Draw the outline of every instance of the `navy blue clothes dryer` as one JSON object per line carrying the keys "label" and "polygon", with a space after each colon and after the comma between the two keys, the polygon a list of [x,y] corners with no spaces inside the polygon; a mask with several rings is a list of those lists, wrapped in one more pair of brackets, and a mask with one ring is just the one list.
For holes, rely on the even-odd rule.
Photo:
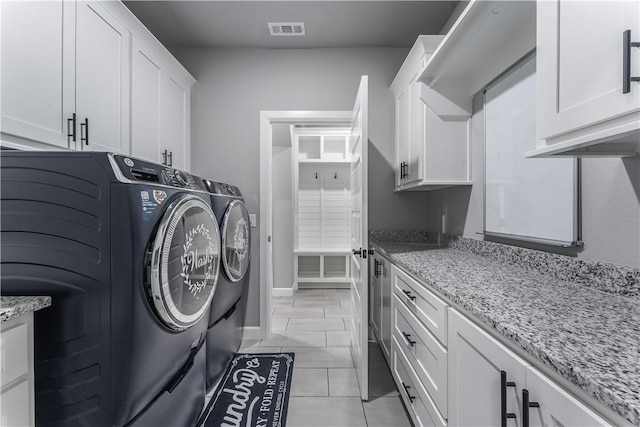
{"label": "navy blue clothes dryer", "polygon": [[212,389],[224,373],[241,343],[246,301],[244,297],[248,285],[250,261],[250,220],[241,192],[236,186],[208,180],[203,181],[211,195],[212,208],[219,222],[222,245],[220,276],[215,298],[212,302],[209,318],[209,327],[207,335],[207,390]]}
{"label": "navy blue clothes dryer", "polygon": [[76,152],[3,152],[1,160],[1,265],[2,293],[6,295],[52,295],[52,306],[35,314],[35,368],[36,422],[38,426],[189,426],[195,424],[204,403],[206,362],[204,346],[212,301],[218,281],[221,250],[218,223],[210,204],[210,196],[200,178],[178,170],[128,157],[104,153]]}

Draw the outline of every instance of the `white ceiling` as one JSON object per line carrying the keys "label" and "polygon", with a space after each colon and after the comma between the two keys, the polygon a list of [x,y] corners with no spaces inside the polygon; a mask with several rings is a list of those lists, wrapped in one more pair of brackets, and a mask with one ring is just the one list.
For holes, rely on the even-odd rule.
{"label": "white ceiling", "polygon": [[[125,4],[160,41],[167,46],[282,48],[365,47],[411,47],[420,34],[439,34],[458,2],[454,1],[337,1],[331,0],[309,1],[233,1],[140,0],[131,1],[124,0]],[[303,37],[275,37],[269,35],[267,22],[301,22],[305,22],[307,35]]]}

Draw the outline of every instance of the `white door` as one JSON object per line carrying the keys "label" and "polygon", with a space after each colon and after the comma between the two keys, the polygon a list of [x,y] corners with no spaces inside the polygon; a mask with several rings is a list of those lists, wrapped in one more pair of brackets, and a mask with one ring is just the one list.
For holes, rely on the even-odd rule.
{"label": "white door", "polygon": [[131,125],[131,155],[137,157],[151,161],[157,162],[161,159],[159,145],[161,62],[143,45],[135,39],[132,39],[132,81],[131,94],[132,98]]}
{"label": "white door", "polygon": [[81,150],[102,151],[129,152],[128,135],[129,125],[128,121],[130,100],[129,81],[130,33],[97,2],[77,2],[76,50],[76,107],[79,136],[77,149]]}
{"label": "white door", "polygon": [[350,264],[350,272],[352,312],[350,325],[351,333],[351,352],[358,378],[361,396],[362,400],[368,400],[368,274],[367,254],[368,248],[367,184],[368,104],[368,76],[362,76],[352,115],[350,141],[351,177],[350,175],[351,191],[350,217],[351,221],[351,244],[352,252]]}
{"label": "white door", "polygon": [[73,138],[73,124],[72,119],[75,108],[74,98],[75,72],[75,6],[72,2],[60,1],[25,2],[7,1],[1,3],[1,54],[2,132],[8,134],[62,147],[69,148]]}

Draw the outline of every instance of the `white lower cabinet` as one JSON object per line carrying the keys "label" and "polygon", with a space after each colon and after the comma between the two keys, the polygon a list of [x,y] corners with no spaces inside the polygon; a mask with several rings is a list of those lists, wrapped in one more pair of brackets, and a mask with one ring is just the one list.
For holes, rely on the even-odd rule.
{"label": "white lower cabinet", "polygon": [[528,425],[532,427],[545,426],[607,426],[612,425],[560,387],[539,371],[532,367],[528,367],[526,371],[526,388],[530,402],[534,402],[534,406],[528,409]]}
{"label": "white lower cabinet", "polygon": [[434,402],[440,413],[443,417],[447,418],[447,350],[417,319],[400,300],[398,296],[394,296],[393,313],[394,317],[393,321],[394,327],[393,334],[396,340],[410,362],[419,380]]}
{"label": "white lower cabinet", "polygon": [[[505,347],[455,310],[449,308],[449,364],[448,368],[449,394],[449,425],[454,426],[503,426],[502,420],[506,418],[507,426],[521,426],[521,393],[525,383],[526,362]],[[506,381],[513,386],[502,385],[502,372],[506,372]],[[505,405],[502,402],[502,392],[506,395]],[[513,414],[508,419],[508,414]]]}
{"label": "white lower cabinet", "polygon": [[391,263],[385,258],[377,254],[373,256],[374,263],[370,263],[372,270],[370,280],[371,316],[370,322],[374,333],[380,344],[383,353],[388,362],[390,361],[391,343],[391,338],[392,332],[391,327],[392,323],[391,318],[392,314],[391,305],[392,292],[391,277]]}
{"label": "white lower cabinet", "polygon": [[447,390],[448,386],[447,381],[448,361],[446,344],[447,340],[447,323],[446,304],[405,272],[393,265],[391,271],[391,282],[389,287],[392,291],[391,318],[392,343],[391,354],[393,376],[415,425],[422,426],[445,426],[448,412]]}
{"label": "white lower cabinet", "polygon": [[392,374],[399,388],[401,397],[415,426],[434,426],[443,427],[447,425],[447,421],[440,415],[434,403],[416,375],[395,336],[392,339]]}
{"label": "white lower cabinet", "polygon": [[0,426],[35,426],[34,397],[33,343],[33,313],[28,313],[12,319],[2,322],[0,336],[1,369],[0,374],[1,387],[0,396]]}
{"label": "white lower cabinet", "polygon": [[[416,426],[508,426],[512,427],[557,426],[608,426],[613,424],[588,406],[572,393],[570,384],[561,385],[530,364],[463,314],[450,306],[398,267],[393,264],[391,277],[393,290],[391,325],[392,330],[391,361],[392,374],[408,411]],[[596,401],[591,406],[600,407]]]}
{"label": "white lower cabinet", "polygon": [[[538,426],[609,426],[613,424],[605,420],[544,374],[520,358],[460,313],[450,308],[449,313],[449,422],[450,426],[496,426],[500,425],[529,427]],[[501,399],[504,392],[505,400]],[[526,405],[528,399],[530,405]]]}

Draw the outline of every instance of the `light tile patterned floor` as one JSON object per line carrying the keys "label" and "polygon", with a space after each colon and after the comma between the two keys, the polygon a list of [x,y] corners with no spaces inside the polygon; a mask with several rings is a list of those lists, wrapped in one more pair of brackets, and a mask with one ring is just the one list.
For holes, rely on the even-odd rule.
{"label": "light tile patterned floor", "polygon": [[293,297],[275,297],[272,302],[272,337],[267,340],[248,340],[243,342],[240,352],[253,353],[263,353],[284,351],[296,353],[287,421],[287,427],[310,426],[339,427],[355,426],[400,427],[411,425],[381,351],[376,343],[371,343],[369,348],[370,358],[370,401],[364,402],[360,400],[356,374],[349,350],[349,334],[346,330],[346,320],[350,315],[348,290],[333,289],[299,290]]}

